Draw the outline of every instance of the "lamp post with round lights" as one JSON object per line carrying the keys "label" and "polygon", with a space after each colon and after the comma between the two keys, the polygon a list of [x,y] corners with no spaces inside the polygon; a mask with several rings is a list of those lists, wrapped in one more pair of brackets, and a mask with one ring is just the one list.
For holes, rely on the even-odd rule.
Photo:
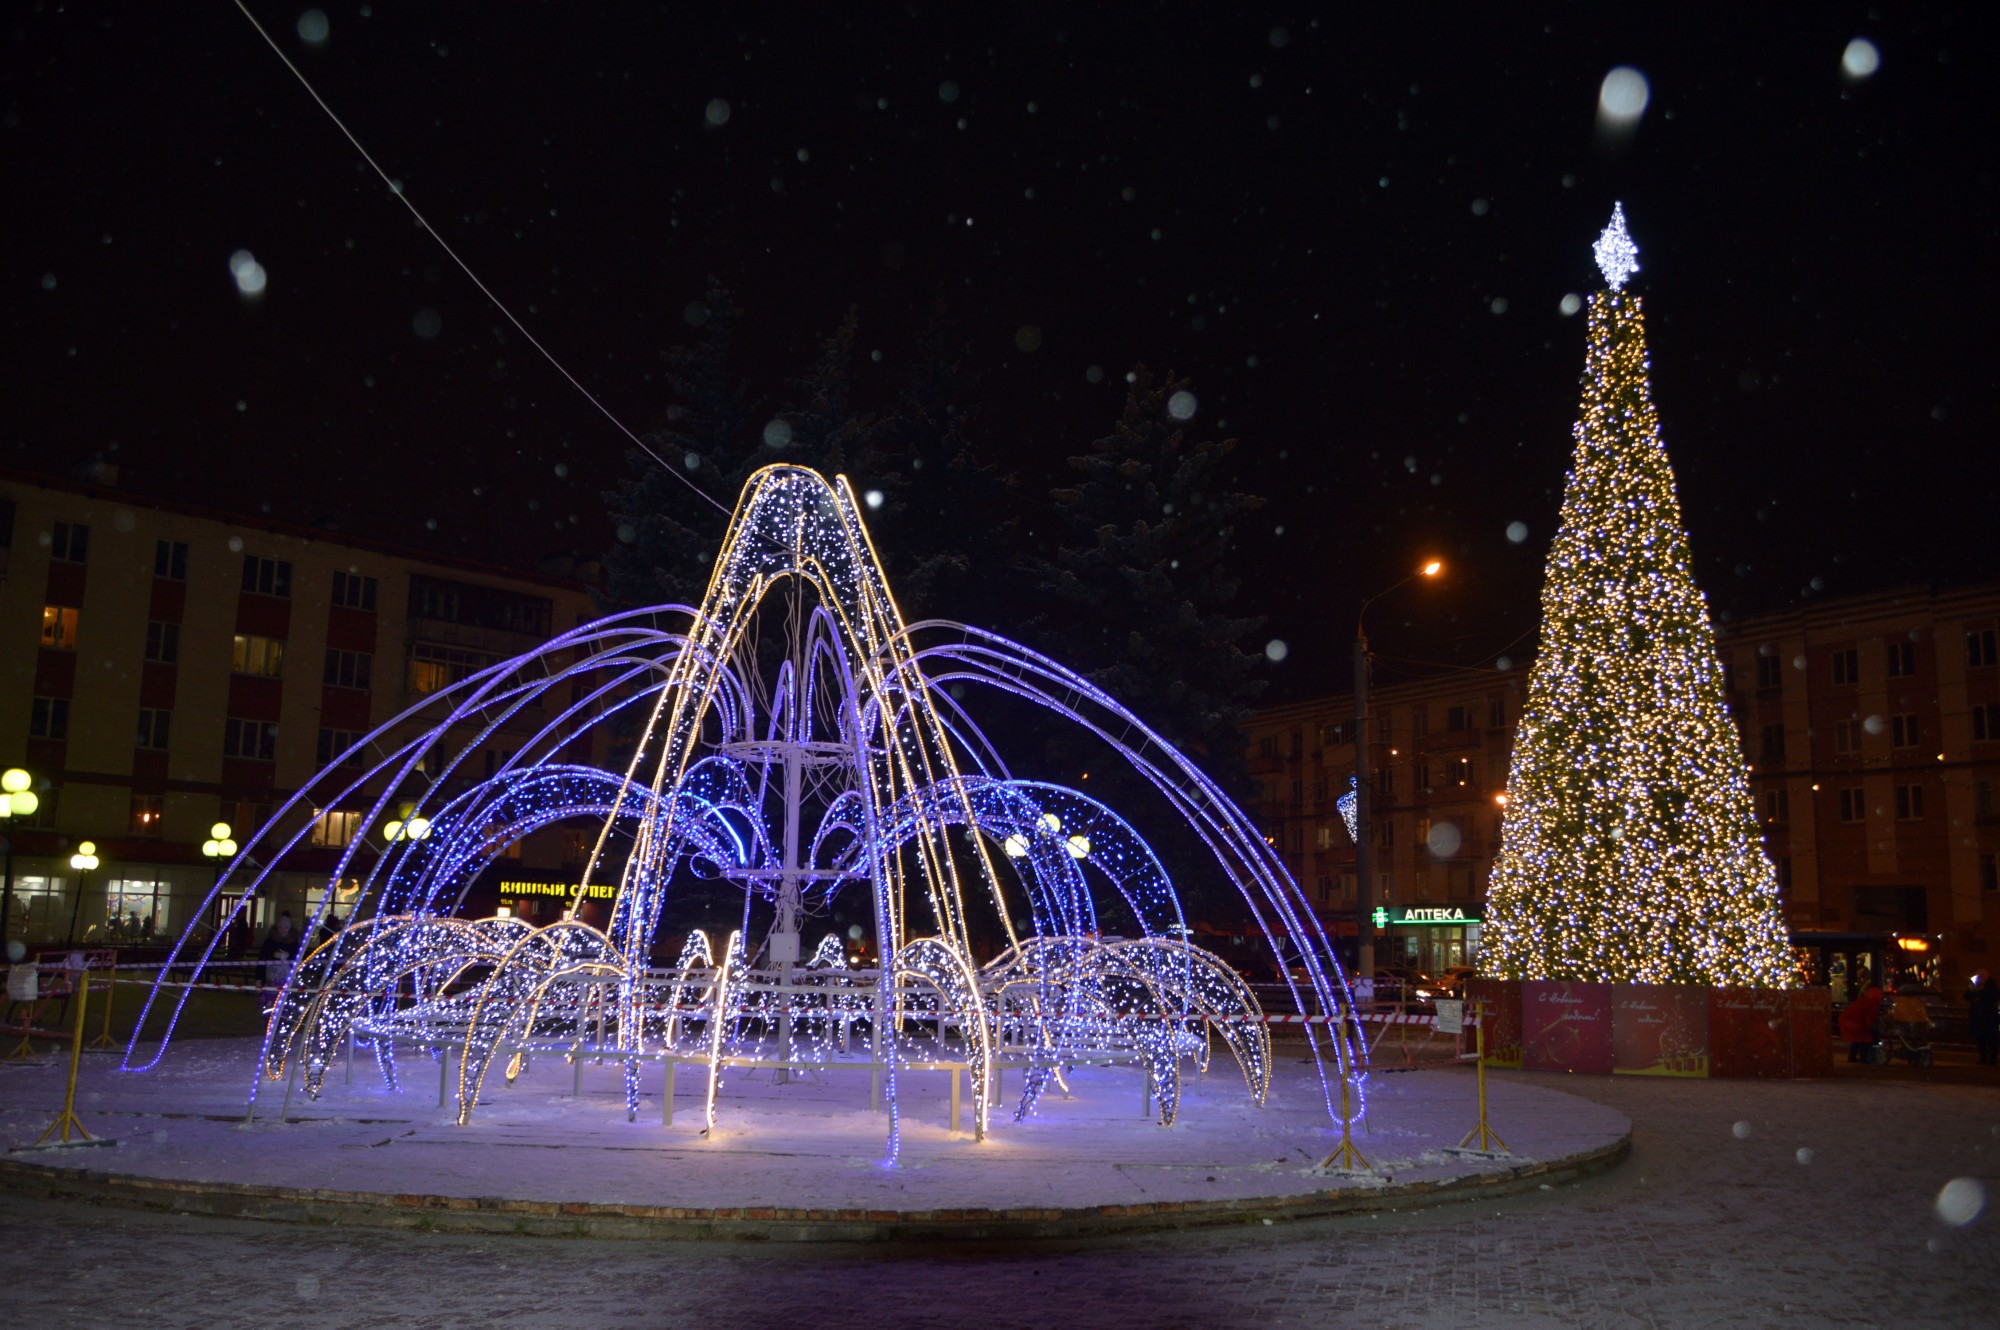
{"label": "lamp post with round lights", "polygon": [[392,844],[405,841],[418,842],[426,839],[431,827],[429,820],[418,816],[411,816],[406,820],[393,820],[383,825],[382,832],[385,841]]}
{"label": "lamp post with round lights", "polygon": [[202,845],[202,853],[213,865],[216,881],[220,880],[229,860],[237,853],[238,845],[232,838],[233,829],[228,822],[217,821],[210,829],[210,837]]}
{"label": "lamp post with round lights", "polygon": [[90,872],[98,867],[100,863],[94,842],[86,840],[79,843],[69,861],[71,868],[79,872],[76,903],[73,908],[72,919],[66,946],[74,946],[81,907],[86,891]]}
{"label": "lamp post with round lights", "polygon": [[[33,778],[27,770],[13,767],[0,774],[0,822],[11,822],[12,818],[33,815],[39,807],[39,796],[32,790]],[[4,955],[10,936],[13,907],[13,837],[10,825],[5,831],[5,850],[4,889],[0,891],[0,955]]]}
{"label": "lamp post with round lights", "polygon": [[1357,979],[1367,984],[1371,994],[1375,970],[1374,946],[1375,928],[1369,820],[1373,773],[1369,770],[1368,701],[1371,678],[1371,660],[1365,628],[1365,614],[1371,604],[1417,579],[1434,579],[1443,571],[1442,561],[1430,560],[1403,578],[1364,600],[1357,614],[1353,661],[1354,682],[1355,814],[1353,829],[1356,851]]}

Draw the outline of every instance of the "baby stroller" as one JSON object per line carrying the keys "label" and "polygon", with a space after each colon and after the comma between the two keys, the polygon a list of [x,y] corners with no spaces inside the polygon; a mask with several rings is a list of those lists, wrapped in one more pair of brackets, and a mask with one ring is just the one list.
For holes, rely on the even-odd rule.
{"label": "baby stroller", "polygon": [[1874,1061],[1892,1065],[1900,1059],[1917,1066],[1930,1066],[1934,1060],[1931,1039],[1932,1021],[1923,1001],[1917,996],[1892,994],[1884,1002],[1879,1016]]}

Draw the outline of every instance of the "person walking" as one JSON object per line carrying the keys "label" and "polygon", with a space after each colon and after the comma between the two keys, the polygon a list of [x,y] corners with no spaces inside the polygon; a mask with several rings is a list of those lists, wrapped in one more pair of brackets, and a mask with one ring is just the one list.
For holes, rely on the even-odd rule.
{"label": "person walking", "polygon": [[1965,996],[1968,1012],[1968,1025],[1981,1065],[2000,1065],[2000,987],[1987,972],[1982,970],[1974,974]]}
{"label": "person walking", "polygon": [[1876,1041],[1876,1027],[1885,996],[1880,986],[1871,983],[1860,996],[1843,1008],[1839,1017],[1840,1036],[1849,1043],[1848,1061],[1852,1063],[1867,1061],[1866,1052]]}
{"label": "person walking", "polygon": [[276,988],[281,984],[288,965],[299,945],[299,940],[294,930],[292,915],[287,911],[282,911],[267,935],[260,949],[259,958],[264,964],[264,977],[266,986]]}

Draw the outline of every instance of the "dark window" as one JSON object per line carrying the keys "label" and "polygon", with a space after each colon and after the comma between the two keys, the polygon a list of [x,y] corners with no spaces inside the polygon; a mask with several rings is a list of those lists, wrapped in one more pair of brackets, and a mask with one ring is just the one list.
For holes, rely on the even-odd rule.
{"label": "dark window", "polygon": [[156,578],[185,581],[187,576],[188,545],[184,542],[178,542],[161,539],[156,542],[154,574]]}
{"label": "dark window", "polygon": [[1913,642],[1902,641],[1887,643],[1887,673],[1891,678],[1912,676],[1915,672],[1915,654]]}
{"label": "dark window", "polygon": [[1447,731],[1455,733],[1470,729],[1469,708],[1455,704],[1447,709],[1446,727]]}
{"label": "dark window", "polygon": [[1919,785],[1897,785],[1895,789],[1896,816],[1900,820],[1913,820],[1923,817],[1923,787]]}
{"label": "dark window", "polygon": [[51,542],[51,556],[53,560],[77,563],[86,563],[90,530],[89,525],[81,523],[55,522]]}
{"label": "dark window", "polygon": [[1985,892],[2000,891],[2000,856],[1990,852],[1979,854],[1979,874],[1981,890]]}
{"label": "dark window", "polygon": [[1419,760],[1413,764],[1413,790],[1417,792],[1425,792],[1432,788],[1429,765],[1427,760]]}
{"label": "dark window", "polygon": [[66,740],[69,715],[69,700],[65,698],[34,697],[32,701],[30,731],[30,736],[52,740]]}
{"label": "dark window", "polygon": [[286,599],[290,598],[292,566],[289,561],[269,559],[251,555],[244,555],[241,590]]}
{"label": "dark window", "polygon": [[1859,823],[1865,819],[1865,805],[1862,787],[1846,787],[1838,790],[1839,820],[1843,823]]}
{"label": "dark window", "polygon": [[10,549],[13,537],[16,513],[16,506],[13,500],[0,497],[0,550]]}
{"label": "dark window", "polygon": [[1489,728],[1500,729],[1505,727],[1506,707],[1504,698],[1494,697],[1489,700]]}
{"label": "dark window", "polygon": [[141,708],[138,714],[137,747],[144,749],[166,749],[169,745],[171,711],[164,709]]}
{"label": "dark window", "polygon": [[263,760],[273,760],[275,755],[275,741],[277,726],[273,723],[231,717],[226,720],[224,754],[229,757]]}
{"label": "dark window", "polygon": [[1858,649],[1848,648],[1834,651],[1831,656],[1832,681],[1833,685],[1852,685],[1858,683]]}
{"label": "dark window", "polygon": [[1426,737],[1428,733],[1428,714],[1426,705],[1416,705],[1411,708],[1410,715],[1411,726],[1410,731],[1413,740]]}
{"label": "dark window", "polygon": [[1295,729],[1290,732],[1290,754],[1293,759],[1299,759],[1303,754],[1304,743],[1302,730]]}
{"label": "dark window", "polygon": [[147,626],[145,656],[147,660],[171,664],[176,663],[178,658],[179,624],[159,621],[150,621]]}
{"label": "dark window", "polygon": [[356,751],[351,753],[363,736],[356,732],[325,728],[321,728],[318,733],[317,750],[317,763],[322,768],[329,768],[337,763],[348,766],[358,766],[362,764],[362,752]]}
{"label": "dark window", "polygon": [[1772,825],[1783,825],[1789,822],[1788,790],[1782,789],[1764,791],[1764,809],[1765,821]]}
{"label": "dark window", "polygon": [[[1277,740],[1275,735],[1267,735],[1261,737],[1258,742],[1258,755],[1263,758],[1275,758],[1277,754]],[[416,687],[413,681],[412,687]],[[417,691],[428,691],[420,689]]]}
{"label": "dark window", "polygon": [[1775,863],[1777,883],[1781,890],[1788,893],[1792,886],[1792,864],[1790,856],[1778,856]]}
{"label": "dark window", "polygon": [[376,578],[346,572],[336,571],[333,575],[332,603],[338,606],[372,612],[376,609],[378,583]]}
{"label": "dark window", "polygon": [[1304,783],[1302,779],[1295,779],[1290,782],[1290,799],[1293,804],[1302,804],[1304,800]]}
{"label": "dark window", "polygon": [[326,649],[323,681],[326,685],[366,690],[371,687],[372,654]]}
{"label": "dark window", "polygon": [[1996,665],[1996,629],[1988,627],[1966,630],[1967,668],[1990,667]]}
{"label": "dark window", "polygon": [[552,622],[552,600],[516,592],[413,574],[410,580],[409,617],[437,619],[465,625],[546,637]]}
{"label": "dark window", "polygon": [[1762,731],[1761,761],[1768,763],[1783,763],[1785,759],[1785,728],[1782,723],[1764,724]]}
{"label": "dark window", "polygon": [[1782,659],[1773,652],[1768,654],[1759,654],[1756,659],[1756,686],[1760,691],[1778,689],[1782,687]]}
{"label": "dark window", "polygon": [[1916,747],[1920,741],[1918,718],[1916,714],[1899,714],[1891,718],[1892,741],[1893,747]]}
{"label": "dark window", "polygon": [[1973,740],[1982,742],[2000,740],[2000,704],[1993,703],[1976,704],[1971,708],[1972,730]]}
{"label": "dark window", "polygon": [[1456,758],[1448,761],[1444,767],[1446,784],[1464,786],[1471,784],[1475,777],[1475,770],[1472,760],[1468,758]]}
{"label": "dark window", "polygon": [[1385,800],[1394,797],[1394,774],[1393,769],[1384,767],[1378,770],[1376,774],[1376,794]]}
{"label": "dark window", "polygon": [[1836,755],[1845,756],[1858,755],[1861,749],[1862,721],[1850,719],[1836,722],[1834,730],[1834,750]]}

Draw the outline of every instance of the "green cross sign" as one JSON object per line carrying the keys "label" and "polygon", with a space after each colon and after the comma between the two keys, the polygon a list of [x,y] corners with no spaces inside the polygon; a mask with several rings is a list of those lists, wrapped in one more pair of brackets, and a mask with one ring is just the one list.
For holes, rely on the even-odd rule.
{"label": "green cross sign", "polygon": [[1389,924],[1389,913],[1386,908],[1377,906],[1372,913],[1372,922],[1377,929],[1384,928]]}

